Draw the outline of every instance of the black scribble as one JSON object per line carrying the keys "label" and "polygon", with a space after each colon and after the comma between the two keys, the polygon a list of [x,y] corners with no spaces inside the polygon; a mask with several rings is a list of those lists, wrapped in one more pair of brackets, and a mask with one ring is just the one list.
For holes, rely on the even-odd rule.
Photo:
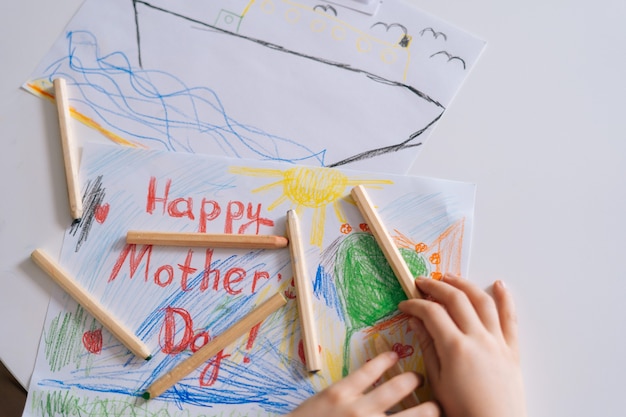
{"label": "black scribble", "polygon": [[87,240],[90,231],[96,216],[96,210],[101,206],[105,196],[105,190],[102,186],[102,174],[93,181],[88,181],[82,198],[83,208],[83,214],[81,218],[72,223],[69,233],[74,237],[78,232],[79,234],[78,240],[76,244],[75,252],[78,252],[83,243]]}
{"label": "black scribble", "polygon": [[[196,29],[227,35],[251,42],[275,51],[288,54],[347,71],[365,76],[372,81],[403,89],[425,101],[441,109],[441,113],[423,128],[412,133],[398,143],[383,147],[367,150],[330,164],[323,164],[327,167],[336,167],[375,157],[383,154],[392,153],[415,147],[421,146],[423,142],[413,142],[439,120],[445,110],[445,106],[438,101],[410,85],[384,78],[365,70],[353,67],[351,65],[318,57],[289,49],[283,46],[227,30],[197,19],[179,14],[162,8],[141,0],[135,0],[133,2],[187,21],[200,26]],[[388,25],[380,22],[372,26],[379,24],[384,26],[388,29],[392,27],[399,27],[406,32],[406,27],[396,23]],[[139,44],[137,50],[141,50]]]}
{"label": "black scribble", "polygon": [[138,63],[139,67],[143,69],[142,59],[141,48],[140,29],[139,28],[139,14],[137,8],[137,1],[133,0],[133,6],[135,23],[136,31],[136,39],[138,50]]}
{"label": "black scribble", "polygon": [[319,9],[320,9],[325,12],[331,12],[336,16],[338,15],[337,11],[333,6],[329,5],[317,5],[313,7],[313,10],[316,11]]}
{"label": "black scribble", "polygon": [[398,45],[404,48],[408,47],[410,43],[411,38],[408,34],[407,28],[403,25],[398,23],[387,24],[383,22],[377,22],[370,27],[370,29],[374,27],[379,25],[385,27],[387,33],[392,28],[397,27],[401,29],[403,33],[403,36],[399,42]]}
{"label": "black scribble", "polygon": [[457,56],[452,55],[446,51],[440,51],[431,55],[430,58],[432,58],[436,56],[441,54],[445,55],[448,59],[447,58],[447,62],[449,62],[453,60],[457,60],[461,62],[463,66],[463,69],[466,69],[466,65],[465,61],[461,58]]}
{"label": "black scribble", "polygon": [[397,27],[401,29],[406,36],[408,32],[405,26],[401,24],[397,23],[393,23],[389,24],[382,22],[377,22],[370,27],[370,29],[380,25],[381,26],[385,27],[385,29],[388,33],[391,28]]}
{"label": "black scribble", "polygon": [[437,39],[441,36],[441,38],[442,36],[446,42],[447,40],[447,36],[445,33],[441,32],[437,32],[432,28],[428,27],[419,32],[422,37],[427,32],[431,33],[434,38]]}
{"label": "black scribble", "polygon": [[328,167],[336,167],[348,164],[382,155],[420,146],[424,143],[420,142],[413,143],[414,140],[421,135],[437,122],[440,119],[444,112],[443,110],[439,115],[423,128],[411,134],[410,136],[400,143],[375,149],[368,150],[332,164],[326,165]]}
{"label": "black scribble", "polygon": [[404,35],[398,44],[402,47],[404,48],[408,47],[411,39],[408,35]]}

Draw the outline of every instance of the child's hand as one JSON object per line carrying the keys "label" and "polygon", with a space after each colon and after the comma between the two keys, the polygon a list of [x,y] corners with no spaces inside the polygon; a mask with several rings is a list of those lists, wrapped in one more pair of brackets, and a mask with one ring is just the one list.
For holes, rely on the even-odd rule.
{"label": "child's hand", "polygon": [[[384,373],[399,360],[396,352],[385,352],[368,362],[345,378],[305,401],[288,416],[293,417],[349,417],[356,416],[363,417],[386,416],[385,412],[391,408],[411,392],[417,388],[420,381],[416,374],[407,372],[397,376],[364,394]],[[416,407],[394,414],[394,416],[403,417],[413,416],[418,417],[436,417],[440,416],[439,408],[435,403],[427,402]]]}
{"label": "child's hand", "polygon": [[414,317],[408,323],[416,333],[423,353],[427,376],[430,381],[436,399],[442,407],[447,417],[526,417],[526,411],[517,342],[517,324],[512,298],[501,282],[496,282],[493,287],[493,298],[470,282],[451,275],[446,275],[443,282],[430,279],[418,279],[416,283],[419,289],[436,301],[413,299],[400,303],[399,310]]}

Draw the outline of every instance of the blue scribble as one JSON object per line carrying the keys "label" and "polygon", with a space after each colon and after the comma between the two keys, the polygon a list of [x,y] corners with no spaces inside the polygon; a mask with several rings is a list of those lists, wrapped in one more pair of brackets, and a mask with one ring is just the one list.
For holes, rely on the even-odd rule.
{"label": "blue scribble", "polygon": [[180,78],[161,70],[146,70],[133,66],[124,52],[101,53],[96,36],[88,31],[69,31],[67,35],[67,55],[53,62],[45,71],[45,77],[50,81],[62,75],[79,95],[71,98],[71,104],[80,109],[88,108],[94,118],[104,127],[118,133],[127,140],[145,144],[152,148],[197,153],[210,151],[232,157],[247,158],[324,166],[325,150],[313,150],[289,138],[282,137],[266,132],[259,128],[241,123],[229,116],[216,92],[207,86],[188,87]]}

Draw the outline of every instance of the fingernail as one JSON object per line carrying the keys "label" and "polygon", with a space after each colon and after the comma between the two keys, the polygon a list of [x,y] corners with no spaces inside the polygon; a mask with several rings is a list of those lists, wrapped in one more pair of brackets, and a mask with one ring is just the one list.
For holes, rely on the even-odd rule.
{"label": "fingernail", "polygon": [[506,287],[505,283],[501,280],[496,280],[495,283],[495,285],[501,287],[499,288],[505,289]]}
{"label": "fingernail", "polygon": [[430,278],[422,277],[417,277],[415,280],[416,285],[420,286],[422,284]]}
{"label": "fingernail", "polygon": [[444,280],[445,278],[452,279],[459,279],[461,278],[457,275],[450,272],[446,272],[444,275]]}

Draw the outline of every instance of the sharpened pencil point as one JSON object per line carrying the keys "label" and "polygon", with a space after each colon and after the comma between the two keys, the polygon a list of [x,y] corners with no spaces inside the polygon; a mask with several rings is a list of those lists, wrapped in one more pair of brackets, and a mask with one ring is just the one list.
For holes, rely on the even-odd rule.
{"label": "sharpened pencil point", "polygon": [[152,355],[150,355],[146,357],[145,360],[148,361],[152,359]]}
{"label": "sharpened pencil point", "polygon": [[150,398],[151,397],[149,392],[147,391],[143,393],[142,396],[144,399],[149,400]]}

